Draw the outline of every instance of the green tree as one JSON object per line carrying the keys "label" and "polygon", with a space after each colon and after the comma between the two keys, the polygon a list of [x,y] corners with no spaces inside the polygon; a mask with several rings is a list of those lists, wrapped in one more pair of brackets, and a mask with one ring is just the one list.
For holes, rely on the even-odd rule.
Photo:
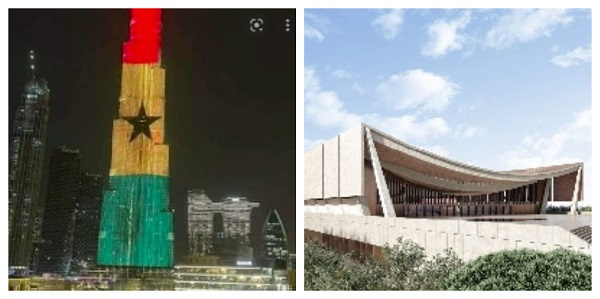
{"label": "green tree", "polygon": [[529,249],[518,249],[520,250],[503,251],[486,255],[480,257],[451,274],[445,282],[444,287],[451,290],[591,290],[591,256],[564,249],[559,249],[546,253]]}
{"label": "green tree", "polygon": [[384,261],[379,261],[370,257],[358,256],[349,253],[343,254],[319,244],[311,242],[305,244],[305,290],[437,290],[441,288],[445,279],[449,273],[462,265],[462,261],[450,250],[426,260],[424,249],[417,244],[407,239],[400,238],[397,243],[392,246],[385,245],[383,249]]}

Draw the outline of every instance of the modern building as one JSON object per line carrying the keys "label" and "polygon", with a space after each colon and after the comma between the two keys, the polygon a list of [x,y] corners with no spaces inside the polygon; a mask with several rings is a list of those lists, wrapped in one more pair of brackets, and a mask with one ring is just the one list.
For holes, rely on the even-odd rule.
{"label": "modern building", "polygon": [[252,261],[253,251],[250,243],[251,215],[252,209],[258,207],[259,203],[249,202],[245,197],[230,197],[224,198],[222,202],[213,202],[206,194],[204,190],[190,190],[188,193],[188,240],[189,248],[188,252],[190,260],[198,260],[199,257],[212,256],[219,256],[231,262],[235,262],[239,260],[245,260]]}
{"label": "modern building", "polygon": [[79,150],[62,147],[53,149],[50,159],[49,176],[45,209],[42,232],[42,242],[39,261],[38,272],[43,273],[51,273],[65,275],[69,272],[72,258],[73,244],[73,235],[75,227],[75,213],[77,198],[79,191],[81,157]]}
{"label": "modern building", "polygon": [[267,268],[240,266],[199,266],[177,265],[174,272],[174,283],[176,291],[193,290],[288,290],[287,278],[276,276],[271,268]]}
{"label": "modern building", "polygon": [[73,250],[71,268],[71,272],[80,273],[85,272],[89,269],[94,269],[97,263],[98,243],[98,239],[100,223],[100,212],[102,204],[102,195],[104,186],[102,175],[89,173],[85,172],[80,174],[79,189],[75,209],[75,224],[73,240]]}
{"label": "modern building", "polygon": [[204,256],[211,255],[213,252],[213,219],[213,215],[218,212],[220,212],[220,207],[214,204],[206,194],[204,190],[190,190],[188,193],[188,212],[187,216],[188,224],[188,256],[193,259]]}
{"label": "modern building", "polygon": [[253,249],[250,242],[251,222],[251,213],[253,208],[259,207],[259,203],[251,202],[244,197],[226,197],[220,204],[222,208],[221,214],[223,223],[221,232],[220,227],[216,227],[216,234],[222,234],[224,242],[223,249],[223,256],[238,260],[244,259],[247,260],[253,260]]}
{"label": "modern building", "polygon": [[287,268],[288,262],[288,245],[286,232],[281,219],[276,209],[273,209],[269,214],[263,226],[262,234],[263,248],[263,259],[269,262],[276,268]]}
{"label": "modern building", "polygon": [[334,213],[361,215],[379,215],[387,217],[440,217],[544,213],[548,201],[571,201],[574,206],[582,199],[583,163],[576,163],[510,171],[493,171],[457,162],[409,145],[367,125],[363,124],[343,133],[305,154],[305,210],[314,210],[327,205]]}
{"label": "modern building", "polygon": [[169,146],[165,144],[165,71],[160,64],[161,38],[161,9],[133,9],[131,13],[130,32],[130,40],[123,45],[121,93],[119,100],[119,118],[113,121],[112,150],[108,187],[104,194],[102,206],[99,240],[98,264],[106,266],[139,267],[173,267],[173,216],[169,208]]}
{"label": "modern building", "polygon": [[548,202],[571,202],[574,210],[583,196],[583,162],[508,171],[494,171],[454,161],[407,144],[365,124],[360,124],[305,153],[304,192],[305,238],[316,239],[333,244],[341,250],[357,250],[362,253],[375,254],[385,243],[394,243],[398,237],[409,238],[425,248],[428,254],[441,253],[444,249],[453,248],[461,258],[471,259],[483,254],[498,250],[525,247],[547,250],[560,246],[586,252],[591,252],[591,243],[575,237],[571,231],[579,226],[589,225],[589,217],[565,219],[544,215]]}
{"label": "modern building", "polygon": [[49,105],[49,96],[50,92],[46,80],[35,76],[35,53],[31,50],[29,55],[32,78],[25,84],[21,97],[21,101],[15,114],[10,144],[9,196],[8,200],[9,214],[9,268],[26,270],[30,267],[34,242],[38,242],[40,237],[39,224],[41,222],[40,203],[39,199],[40,195],[42,169],[44,161]]}

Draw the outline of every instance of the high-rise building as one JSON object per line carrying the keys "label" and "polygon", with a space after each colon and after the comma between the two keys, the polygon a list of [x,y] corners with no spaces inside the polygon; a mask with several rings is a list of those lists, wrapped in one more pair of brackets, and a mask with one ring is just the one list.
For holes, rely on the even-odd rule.
{"label": "high-rise building", "polygon": [[[251,220],[251,213],[252,209],[258,207],[259,203],[250,202],[244,197],[227,197],[220,203],[222,207],[223,230],[222,231],[224,245],[223,246],[222,255],[229,258],[249,260],[253,260],[253,250],[250,242]],[[217,230],[217,234],[221,231]]]}
{"label": "high-rise building", "polygon": [[245,197],[230,197],[224,198],[222,202],[212,202],[203,190],[192,190],[188,192],[188,231],[189,257],[193,260],[202,256],[211,255],[220,256],[230,261],[239,259],[252,260],[253,251],[250,242],[250,219],[252,209],[258,207],[259,203],[249,202]]}
{"label": "high-rise building", "polygon": [[79,186],[79,190],[77,198],[75,214],[75,226],[73,240],[73,257],[71,265],[71,270],[77,272],[83,272],[96,267],[98,246],[98,238],[100,223],[100,212],[102,201],[103,179],[101,174],[82,173],[80,176]]}
{"label": "high-rise building", "polygon": [[286,269],[287,268],[288,254],[288,248],[286,232],[280,217],[277,211],[274,208],[269,214],[263,226],[262,236],[263,244],[263,258],[267,261],[272,262],[274,267]]}
{"label": "high-rise building", "polygon": [[50,158],[49,178],[48,181],[47,196],[42,231],[42,240],[38,272],[45,273],[67,274],[69,270],[72,257],[72,253],[73,235],[75,223],[75,207],[79,190],[80,172],[80,162],[81,160],[79,150],[71,149],[64,147],[54,149]]}
{"label": "high-rise building", "polygon": [[194,259],[211,254],[213,249],[213,215],[218,211],[217,208],[206,194],[204,190],[190,190],[188,193],[188,240],[189,250],[188,254],[190,258]]}
{"label": "high-rise building", "polygon": [[133,9],[131,13],[130,32],[130,40],[124,44],[123,51],[121,93],[119,100],[119,118],[113,121],[112,154],[109,182],[109,190],[105,190],[102,206],[99,240],[98,264],[107,266],[140,267],[171,267],[173,263],[173,216],[169,209],[168,195],[169,187],[169,146],[164,144],[165,72],[160,63],[161,35],[161,11],[157,9]]}
{"label": "high-rise building", "polygon": [[35,53],[31,50],[29,55],[32,78],[25,84],[20,103],[17,109],[14,119],[11,138],[9,181],[9,266],[13,268],[27,269],[30,265],[34,240],[39,238],[39,230],[36,231],[35,223],[40,221],[41,216],[38,212],[42,170],[44,157],[49,107],[49,91],[47,81],[35,76]]}

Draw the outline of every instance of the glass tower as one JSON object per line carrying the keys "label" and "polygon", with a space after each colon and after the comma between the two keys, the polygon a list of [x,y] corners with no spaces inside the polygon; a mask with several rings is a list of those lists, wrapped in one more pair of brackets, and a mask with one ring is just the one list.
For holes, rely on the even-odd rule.
{"label": "glass tower", "polygon": [[131,13],[130,32],[130,40],[124,44],[123,53],[121,92],[119,100],[119,118],[113,121],[111,166],[109,176],[109,189],[104,192],[98,246],[98,264],[106,266],[141,267],[173,267],[173,219],[168,202],[169,180],[169,146],[164,143],[165,71],[160,64],[161,24],[161,11],[157,9],[133,9]]}
{"label": "glass tower", "polygon": [[43,273],[52,273],[64,275],[68,274],[71,265],[72,255],[73,236],[75,225],[75,210],[79,189],[81,157],[79,150],[63,147],[53,149],[50,161],[47,195],[43,224],[42,235],[42,242],[41,246],[38,272]]}
{"label": "glass tower", "polygon": [[274,266],[285,269],[287,267],[288,253],[288,248],[286,232],[278,212],[275,209],[271,211],[266,220],[263,227],[263,252],[265,260],[274,262]]}
{"label": "glass tower", "polygon": [[84,172],[80,175],[79,190],[75,212],[75,224],[73,240],[73,258],[71,264],[71,270],[79,273],[83,273],[87,270],[95,268],[97,263],[98,237],[100,221],[100,212],[102,200],[103,182],[103,175]]}
{"label": "glass tower", "polygon": [[39,237],[39,224],[41,216],[38,212],[41,177],[44,157],[49,105],[48,104],[50,91],[46,81],[35,76],[35,53],[30,50],[29,57],[31,62],[32,78],[25,84],[20,104],[17,109],[14,120],[11,138],[9,181],[9,266],[14,269],[28,269],[32,257],[33,244]]}

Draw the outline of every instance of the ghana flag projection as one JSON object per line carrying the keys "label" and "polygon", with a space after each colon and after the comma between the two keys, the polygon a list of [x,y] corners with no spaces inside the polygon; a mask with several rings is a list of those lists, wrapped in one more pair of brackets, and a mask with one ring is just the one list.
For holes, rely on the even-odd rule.
{"label": "ghana flag projection", "polygon": [[134,9],[131,14],[130,33],[130,40],[124,44],[123,53],[121,92],[119,103],[119,119],[113,120],[112,155],[109,183],[109,189],[104,194],[99,242],[98,265],[145,267],[171,267],[173,263],[173,217],[168,208],[169,148],[164,142],[165,72],[160,65],[161,21],[161,11],[157,9]]}

